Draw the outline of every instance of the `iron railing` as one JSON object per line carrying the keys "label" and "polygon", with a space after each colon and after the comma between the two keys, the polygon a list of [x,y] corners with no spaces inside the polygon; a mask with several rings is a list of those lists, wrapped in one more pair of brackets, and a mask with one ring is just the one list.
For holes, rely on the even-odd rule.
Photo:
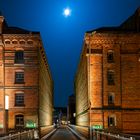
{"label": "iron railing", "polygon": [[8,136],[0,137],[0,140],[33,140],[37,139],[35,140],[39,139],[39,137],[38,130],[33,130],[35,129],[31,130],[20,132],[13,134],[9,134]]}

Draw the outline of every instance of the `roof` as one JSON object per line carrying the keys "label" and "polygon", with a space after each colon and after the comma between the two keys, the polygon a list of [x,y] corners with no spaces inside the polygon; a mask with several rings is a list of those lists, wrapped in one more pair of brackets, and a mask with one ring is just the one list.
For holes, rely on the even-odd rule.
{"label": "roof", "polygon": [[85,33],[91,33],[95,31],[98,32],[140,32],[140,7],[139,7],[132,16],[131,16],[119,26],[115,27],[117,26],[111,27],[104,27],[98,28],[94,30],[88,31]]}

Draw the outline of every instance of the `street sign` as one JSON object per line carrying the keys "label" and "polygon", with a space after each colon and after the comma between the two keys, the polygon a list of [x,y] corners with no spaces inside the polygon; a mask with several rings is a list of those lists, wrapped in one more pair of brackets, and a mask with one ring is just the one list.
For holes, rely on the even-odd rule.
{"label": "street sign", "polygon": [[26,124],[26,128],[36,128],[36,123],[34,123],[34,122],[30,120],[31,121],[27,121]]}
{"label": "street sign", "polygon": [[103,129],[103,126],[101,125],[94,125],[93,124],[92,129]]}

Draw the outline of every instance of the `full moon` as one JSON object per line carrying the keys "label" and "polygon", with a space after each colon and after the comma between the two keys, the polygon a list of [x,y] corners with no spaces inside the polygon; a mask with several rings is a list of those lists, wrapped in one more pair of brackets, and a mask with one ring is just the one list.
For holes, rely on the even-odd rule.
{"label": "full moon", "polygon": [[65,17],[67,17],[71,15],[71,10],[69,8],[65,8],[63,13]]}

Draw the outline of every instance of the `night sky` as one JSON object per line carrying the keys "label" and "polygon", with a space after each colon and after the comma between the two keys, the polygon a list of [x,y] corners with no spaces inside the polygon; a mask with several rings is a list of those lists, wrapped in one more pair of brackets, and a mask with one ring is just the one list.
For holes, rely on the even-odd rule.
{"label": "night sky", "polygon": [[[67,102],[68,96],[74,93],[73,85],[74,83],[74,78],[79,61],[80,54],[82,47],[85,32],[91,30],[101,27],[108,26],[118,26],[130,16],[131,16],[140,5],[140,0],[0,0],[0,10],[4,16],[9,26],[16,26],[25,29],[33,31],[40,31],[47,56],[52,75],[54,82],[54,102],[55,106],[66,106]],[[63,9],[67,7],[71,8],[71,16],[67,17],[63,16]]]}

